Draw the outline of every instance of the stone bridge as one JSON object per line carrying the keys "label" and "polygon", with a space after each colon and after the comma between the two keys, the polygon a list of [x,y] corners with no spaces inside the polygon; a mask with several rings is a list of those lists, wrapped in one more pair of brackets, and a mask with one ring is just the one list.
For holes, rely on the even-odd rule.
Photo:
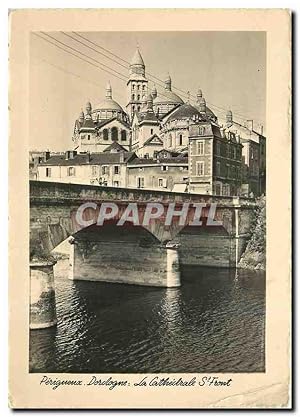
{"label": "stone bridge", "polygon": [[[252,223],[255,204],[254,199],[181,193],[153,190],[121,188],[36,181],[30,181],[30,218],[31,328],[46,327],[55,323],[53,273],[53,263],[50,256],[52,250],[63,241],[70,237],[70,278],[74,279],[104,281],[165,287],[180,286],[180,264],[231,267],[236,267],[248,239]],[[118,207],[118,213],[102,225],[97,225],[99,210],[102,203],[115,203]],[[143,220],[148,203],[161,203],[164,208],[162,215],[144,224]],[[128,205],[136,205],[139,223],[125,222],[122,227],[116,224],[122,217]],[[86,228],[78,222],[78,210],[85,202],[87,207],[81,212]],[[195,226],[196,206],[202,203],[200,222]],[[167,212],[171,206],[174,214],[171,224],[166,225]],[[219,225],[210,225],[209,217],[214,206],[214,222],[218,221]],[[187,207],[187,217],[183,221],[179,215],[183,210]]]}

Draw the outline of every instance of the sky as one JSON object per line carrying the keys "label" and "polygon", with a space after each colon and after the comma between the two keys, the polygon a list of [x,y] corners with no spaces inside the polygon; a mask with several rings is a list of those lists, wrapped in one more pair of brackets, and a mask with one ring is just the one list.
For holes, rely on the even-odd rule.
{"label": "sky", "polygon": [[[89,43],[72,33],[48,32],[50,36],[63,43],[58,43],[41,32],[32,33],[30,41],[30,62],[29,81],[30,85],[29,110],[30,150],[43,150],[62,151],[72,148],[72,138],[74,123],[81,109],[85,109],[87,100],[91,102],[94,109],[105,96],[105,89],[108,79],[112,85],[113,97],[124,109],[126,104],[126,82],[129,72],[126,61],[130,61],[138,44],[146,66],[146,71],[161,80],[165,79],[167,72],[171,74],[173,90],[187,102],[187,91],[191,93],[191,103],[200,87],[208,105],[222,122],[227,108],[232,110],[234,119],[240,123],[248,119],[253,119],[255,128],[259,124],[263,124],[265,133],[266,93],[266,32],[211,32],[77,32],[82,36],[111,52],[114,56],[96,46]],[[79,59],[48,42],[52,42],[74,54],[80,55]],[[75,38],[95,49],[93,51],[68,36]],[[159,91],[163,91],[158,82],[156,86]],[[174,87],[178,88],[186,93],[178,92]],[[76,53],[80,50],[85,56]],[[154,82],[149,82],[150,89]],[[62,44],[70,46],[71,50]],[[87,63],[88,59],[93,65]],[[123,66],[117,65],[119,61]]]}

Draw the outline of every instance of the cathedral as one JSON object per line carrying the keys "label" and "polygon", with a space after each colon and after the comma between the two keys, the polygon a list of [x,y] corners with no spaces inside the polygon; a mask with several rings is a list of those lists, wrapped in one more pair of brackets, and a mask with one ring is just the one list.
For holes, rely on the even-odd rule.
{"label": "cathedral", "polygon": [[[81,111],[74,124],[73,137],[74,148],[63,156],[48,156],[42,161],[38,170],[38,179],[71,182],[85,182],[109,186],[132,187],[222,195],[258,195],[264,192],[260,169],[263,164],[261,160],[261,142],[265,145],[264,136],[245,127],[245,131],[232,120],[232,112],[228,112],[225,126],[219,124],[217,116],[207,105],[201,89],[196,92],[196,101],[193,106],[188,99],[186,103],[172,88],[172,80],[169,74],[164,78],[164,87],[159,93],[154,84],[150,90],[143,58],[138,47],[130,63],[127,84],[126,105],[124,109],[114,98],[112,85],[108,81],[105,96],[98,104],[86,103],[85,112]],[[249,163],[253,151],[256,159],[254,171],[244,167],[246,158]],[[247,159],[243,153],[243,149],[247,149]],[[247,179],[251,172],[251,181]],[[253,141],[255,146],[249,145]]]}

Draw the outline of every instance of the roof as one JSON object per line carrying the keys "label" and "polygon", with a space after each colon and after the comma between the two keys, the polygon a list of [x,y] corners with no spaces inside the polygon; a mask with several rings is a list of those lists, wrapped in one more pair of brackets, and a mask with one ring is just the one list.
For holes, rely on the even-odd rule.
{"label": "roof", "polygon": [[[211,119],[215,120],[217,119],[217,117],[210,108],[206,106],[206,112],[205,112],[207,117],[209,118],[213,118]],[[199,110],[199,106],[196,105],[195,107]]]}
{"label": "roof", "polygon": [[226,128],[230,131],[234,131],[232,132],[236,133],[236,128],[237,128],[241,131],[237,133],[239,133],[242,138],[241,133],[242,132],[248,136],[246,139],[254,140],[255,142],[254,138],[256,135],[259,139],[259,137],[264,137],[266,136],[262,135],[254,130],[250,130],[248,127],[241,124],[235,121],[234,121]]}
{"label": "roof", "polygon": [[166,113],[158,114],[157,116],[159,119],[160,120],[166,119],[169,115],[175,111],[175,109],[176,109],[182,105],[179,103],[177,104],[171,109]]}
{"label": "roof", "polygon": [[114,151],[119,152],[121,151],[126,152],[126,149],[121,145],[117,142],[114,142],[106,148],[103,152],[109,152]]}
{"label": "roof", "polygon": [[139,48],[137,48],[133,57],[131,61],[130,65],[141,65],[145,66],[143,59],[139,50]]}
{"label": "roof", "polygon": [[166,149],[165,148],[161,149],[161,150],[157,152],[157,155],[165,153],[167,153],[172,157],[176,157],[180,156],[180,152],[174,151],[176,150]]}
{"label": "roof", "polygon": [[126,122],[123,120],[122,120],[116,116],[112,117],[113,118],[103,120],[97,123],[96,123],[95,127],[98,129],[115,120],[116,120],[126,127],[129,128],[130,128],[130,125]]}
{"label": "roof", "polygon": [[164,104],[181,104],[185,103],[183,101],[177,94],[170,90],[164,90],[164,92],[160,94],[153,100],[153,104],[155,105]]}
{"label": "roof", "polygon": [[[149,145],[151,145],[154,138],[160,142],[161,144],[162,145],[163,145],[163,141],[161,139],[157,134],[154,134],[150,136],[145,142],[143,146],[151,144]],[[156,145],[157,145],[157,143],[153,143]]]}
{"label": "roof", "polygon": [[90,118],[86,119],[85,119],[81,127],[80,126],[80,130],[88,130],[95,129],[95,125],[92,119]]}
{"label": "roof", "polygon": [[133,165],[159,165],[157,166],[168,164],[176,164],[180,165],[184,164],[188,164],[188,159],[187,157],[177,156],[179,157],[171,158],[163,158],[159,159],[147,158],[141,158],[135,157],[137,158],[132,159],[128,162],[128,166]]}
{"label": "roof", "polygon": [[153,111],[152,112],[148,112],[142,115],[140,115],[139,120],[140,120],[140,124],[148,122],[154,123],[158,123],[159,121],[157,117],[156,116]]}
{"label": "roof", "polygon": [[89,154],[85,153],[75,155],[73,159],[65,159],[65,155],[56,155],[52,156],[46,161],[41,162],[39,165],[48,166],[67,166],[90,165],[96,165],[107,164],[120,163],[120,158],[122,153],[124,156],[124,163],[128,162],[132,158],[137,156],[134,152],[117,152],[113,153],[107,152],[102,153],[93,153]]}
{"label": "roof", "polygon": [[104,110],[119,111],[123,111],[122,107],[113,99],[111,98],[105,98],[105,99],[95,106],[93,110],[93,113],[100,110]]}
{"label": "roof", "polygon": [[200,120],[204,118],[203,117],[199,111],[193,106],[190,104],[186,103],[177,108],[169,117],[167,120],[168,121],[184,119],[190,119],[194,116],[198,116]]}

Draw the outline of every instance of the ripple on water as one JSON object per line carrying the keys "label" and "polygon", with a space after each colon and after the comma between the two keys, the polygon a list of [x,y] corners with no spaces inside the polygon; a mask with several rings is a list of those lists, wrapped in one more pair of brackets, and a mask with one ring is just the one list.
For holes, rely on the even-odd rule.
{"label": "ripple on water", "polygon": [[232,270],[212,268],[186,268],[182,273],[182,287],[174,289],[169,289],[80,281],[73,282],[67,279],[66,263],[58,263],[56,270],[56,292],[58,323],[56,328],[30,331],[30,368],[32,372],[207,372],[264,372],[265,277],[263,273],[256,273],[241,271],[238,275]]}

